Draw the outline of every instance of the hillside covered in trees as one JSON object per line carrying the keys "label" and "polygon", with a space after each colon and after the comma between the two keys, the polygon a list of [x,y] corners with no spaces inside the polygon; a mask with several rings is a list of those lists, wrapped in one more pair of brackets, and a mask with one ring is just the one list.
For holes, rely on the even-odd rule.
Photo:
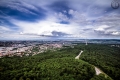
{"label": "hillside covered in trees", "polygon": [[[120,80],[120,58],[119,60],[120,54],[120,48],[118,47],[111,47],[110,43],[109,45],[105,44],[106,45],[100,44],[90,44],[86,46],[85,44],[79,44],[73,47],[63,47],[62,49],[54,51],[49,51],[33,56],[25,57],[27,56],[21,57],[8,57],[0,58],[0,80]],[[100,73],[102,74],[96,75],[94,66],[96,66],[100,68],[105,74]],[[80,50],[81,50],[85,51],[81,54],[79,61],[74,58],[79,54]],[[109,76],[104,76],[106,75],[104,74],[108,75]]]}

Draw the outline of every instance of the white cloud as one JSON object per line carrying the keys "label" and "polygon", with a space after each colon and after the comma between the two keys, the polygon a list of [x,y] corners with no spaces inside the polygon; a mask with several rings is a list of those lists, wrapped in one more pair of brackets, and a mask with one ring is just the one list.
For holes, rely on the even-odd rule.
{"label": "white cloud", "polygon": [[67,12],[65,12],[72,16],[73,17],[67,17],[67,15],[61,12],[55,13],[56,18],[60,21],[64,21],[72,23],[76,24],[74,23],[81,24],[86,24],[87,23],[86,19],[88,19],[84,16],[86,15],[79,12],[72,9],[71,9]]}
{"label": "white cloud", "polygon": [[0,40],[34,40],[47,39],[46,37],[42,37],[35,35],[22,35],[15,33],[10,34],[8,35],[9,34],[4,34],[0,35],[1,39],[0,37]]}
{"label": "white cloud", "polygon": [[0,30],[3,31],[10,31],[12,30],[8,28],[3,26],[0,26]]}
{"label": "white cloud", "polygon": [[[68,0],[68,6],[72,7],[71,8],[68,12],[65,10],[62,11],[64,12],[56,12],[48,7],[48,5],[52,5],[57,0],[30,0],[23,0],[23,2],[19,0],[22,3],[12,3],[17,0],[12,0],[4,1],[6,0],[1,0],[0,6],[4,6],[5,5],[10,8],[18,10],[22,12],[28,13],[36,15],[36,14],[28,10],[27,8],[29,8],[38,11],[40,11],[35,6],[41,7],[46,10],[47,10],[46,17],[46,19],[37,21],[38,22],[28,22],[16,20],[13,20],[12,17],[6,18],[6,15],[6,14],[1,11],[0,12],[1,13],[5,16],[0,16],[0,17],[4,18],[3,17],[7,19],[12,23],[18,26],[19,28],[19,30],[17,30],[13,33],[9,34],[5,34],[5,32],[7,32],[14,31],[10,29],[10,26],[0,26],[0,32],[2,32],[2,36],[3,35],[10,38],[10,37],[21,38],[23,37],[24,39],[26,36],[26,40],[28,38],[40,38],[39,34],[40,35],[46,35],[50,36],[54,35],[51,33],[54,31],[69,34],[71,35],[66,35],[62,37],[79,37],[86,38],[84,37],[90,38],[95,37],[93,38],[100,36],[108,35],[108,34],[113,36],[120,35],[120,22],[119,16],[115,17],[117,16],[110,17],[112,16],[106,16],[102,17],[103,16],[104,8],[102,7],[106,7],[110,6],[112,0],[108,1],[109,0],[102,1],[104,0],[91,0],[93,1],[85,0]],[[59,22],[64,21],[69,22],[69,24],[62,24]],[[99,13],[101,15],[96,17],[97,18],[93,18],[94,16],[94,14],[98,14]],[[72,16],[70,19],[66,14],[68,14]],[[93,26],[93,21],[91,20],[96,20],[96,22],[94,22],[95,25]],[[110,15],[111,15],[112,11],[107,14]],[[97,19],[98,17],[100,17],[102,18],[101,19]],[[98,32],[99,33],[94,32],[94,30]],[[34,34],[32,35],[27,35],[29,34]],[[97,8],[94,7],[97,6]],[[22,7],[23,5],[24,7]],[[91,16],[92,14],[92,17]]]}
{"label": "white cloud", "polygon": [[4,33],[7,34],[8,34],[14,31],[14,30],[11,29],[6,26],[7,27],[3,26],[0,26],[0,35],[1,37]]}
{"label": "white cloud", "polygon": [[107,27],[108,28],[111,26],[106,25],[102,25],[100,26],[99,26],[94,30],[99,31],[105,31]]}
{"label": "white cloud", "polygon": [[[38,15],[25,8],[26,7],[34,10],[39,11],[37,8],[30,4],[25,3],[25,2],[13,0],[9,0],[7,1],[1,0],[0,2],[0,6],[3,6],[13,9],[17,10],[21,12],[29,13],[34,15]],[[5,6],[5,5],[6,5],[7,6]],[[5,13],[5,15],[6,15],[6,14]]]}
{"label": "white cloud", "polygon": [[115,35],[117,35],[115,36],[120,35],[120,32],[113,32],[110,34]]}
{"label": "white cloud", "polygon": [[57,22],[53,21],[55,22],[47,20],[36,22],[30,23],[32,22],[25,22],[14,20],[10,22],[13,22],[13,24],[17,25],[17,27],[18,25],[21,30],[21,33],[22,31],[25,35],[25,33],[34,34],[42,35],[51,34],[52,30],[53,31],[63,32],[69,34],[75,34],[80,32],[76,32],[78,31],[78,26],[70,24],[69,25],[67,24],[61,24]]}

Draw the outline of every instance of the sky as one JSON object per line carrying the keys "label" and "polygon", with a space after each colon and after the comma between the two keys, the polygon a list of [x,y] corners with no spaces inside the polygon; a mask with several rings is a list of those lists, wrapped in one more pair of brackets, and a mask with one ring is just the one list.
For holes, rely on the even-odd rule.
{"label": "sky", "polygon": [[[32,40],[51,39],[120,39],[120,8],[116,9],[115,9],[111,7],[111,3],[115,4],[114,3],[114,0],[0,0],[0,40]],[[120,0],[117,0],[118,4],[120,3]]]}

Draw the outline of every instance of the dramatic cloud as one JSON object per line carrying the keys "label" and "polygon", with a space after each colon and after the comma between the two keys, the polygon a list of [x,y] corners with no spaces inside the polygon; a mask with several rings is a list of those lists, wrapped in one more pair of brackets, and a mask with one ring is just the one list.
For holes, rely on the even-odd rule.
{"label": "dramatic cloud", "polygon": [[86,0],[39,0],[13,0],[0,0],[0,40],[9,40],[13,39],[17,40],[21,39],[30,40],[34,39],[35,40],[43,39],[68,38],[72,39],[73,38],[81,39],[82,38],[101,38],[99,39],[108,38],[120,38],[120,12],[120,8],[116,9],[111,8],[111,4],[112,0],[90,0],[92,1]]}

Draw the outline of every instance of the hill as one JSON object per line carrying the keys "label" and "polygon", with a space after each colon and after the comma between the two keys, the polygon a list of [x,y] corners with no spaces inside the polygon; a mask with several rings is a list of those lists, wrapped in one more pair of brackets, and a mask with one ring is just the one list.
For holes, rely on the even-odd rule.
{"label": "hill", "polygon": [[[111,45],[95,44],[90,44],[86,46],[87,45],[81,44],[79,44],[73,47],[63,47],[62,49],[54,51],[49,51],[33,56],[25,57],[27,56],[21,57],[5,57],[0,59],[0,80],[110,80],[114,79],[115,80],[119,80],[120,78],[120,62],[119,64],[120,58],[119,60],[120,53],[119,55],[120,50],[119,47],[111,47]],[[101,70],[105,72],[105,74],[100,73],[102,74],[96,75],[94,66],[96,66],[100,68]],[[81,55],[79,60],[75,60],[75,57],[79,54],[80,50],[82,50],[84,51]],[[104,76],[106,75],[104,74],[108,75],[109,76]]]}

